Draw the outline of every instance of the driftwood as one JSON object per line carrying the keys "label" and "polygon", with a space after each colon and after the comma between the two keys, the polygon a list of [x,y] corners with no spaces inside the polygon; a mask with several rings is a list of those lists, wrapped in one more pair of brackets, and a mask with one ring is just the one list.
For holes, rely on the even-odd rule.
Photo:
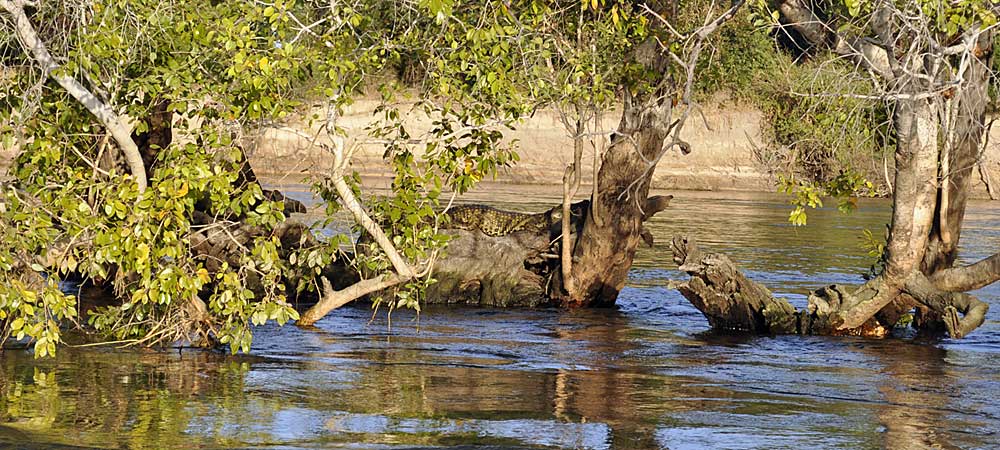
{"label": "driftwood", "polygon": [[671,243],[674,261],[679,264],[679,269],[691,275],[691,280],[673,286],[700,311],[705,315],[712,327],[718,330],[745,332],[760,334],[837,334],[873,336],[884,336],[888,329],[875,321],[855,329],[841,330],[836,329],[835,313],[840,305],[840,288],[833,286],[819,290],[809,297],[807,311],[798,311],[786,301],[776,297],[764,286],[747,278],[727,256],[716,253],[701,253],[694,241],[682,236],[676,236]]}
{"label": "driftwood", "polygon": [[693,242],[678,236],[671,244],[675,260],[679,265],[679,269],[691,275],[691,280],[676,287],[691,303],[705,315],[711,325],[716,329],[746,331],[765,334],[780,334],[795,333],[798,328],[798,316],[796,310],[788,302],[774,297],[766,287],[745,277],[727,256],[720,254],[703,254]]}
{"label": "driftwood", "polygon": [[674,260],[681,270],[692,276],[689,281],[672,285],[706,317],[713,328],[720,330],[767,334],[848,335],[875,337],[885,337],[896,324],[902,313],[914,307],[926,309],[924,314],[933,313],[940,316],[950,336],[957,338],[963,337],[983,323],[988,306],[968,294],[942,291],[925,277],[915,275],[906,281],[903,291],[912,301],[898,309],[896,314],[879,314],[867,320],[859,327],[843,328],[843,318],[851,304],[880,295],[880,290],[889,289],[879,282],[865,284],[861,289],[832,285],[810,293],[806,310],[797,310],[785,300],[774,297],[767,288],[747,278],[727,256],[716,253],[702,253],[693,241],[683,236],[676,236],[671,245]]}

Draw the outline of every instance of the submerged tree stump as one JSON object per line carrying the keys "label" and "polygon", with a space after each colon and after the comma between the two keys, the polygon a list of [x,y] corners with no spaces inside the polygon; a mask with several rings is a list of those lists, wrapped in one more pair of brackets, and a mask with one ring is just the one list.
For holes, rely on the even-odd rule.
{"label": "submerged tree stump", "polygon": [[[922,274],[914,272],[901,287],[888,286],[883,277],[877,277],[858,288],[831,285],[810,293],[806,310],[797,310],[786,301],[775,297],[765,287],[747,278],[727,256],[714,253],[702,254],[693,241],[683,236],[675,236],[671,245],[674,260],[680,269],[692,276],[689,281],[674,285],[708,320],[714,329],[765,334],[842,335],[885,337],[907,311],[916,308],[918,317],[930,315],[939,319],[928,321],[933,326],[938,320],[943,322],[942,328],[953,338],[963,338],[984,322],[988,305],[967,293],[945,291]],[[844,320],[855,308],[884,294],[892,288],[902,292],[900,303],[869,318],[858,327],[843,327]],[[923,325],[922,330],[934,331]],[[988,259],[984,264],[993,263]]]}
{"label": "submerged tree stump", "polygon": [[766,287],[745,277],[727,256],[720,254],[702,254],[694,242],[678,236],[671,244],[674,255],[674,261],[678,263],[679,269],[693,276],[689,282],[676,286],[682,295],[704,314],[714,329],[745,331],[764,334],[784,334],[796,332],[798,319],[796,310],[788,302],[774,297]]}
{"label": "submerged tree stump", "polygon": [[453,237],[447,248],[447,254],[434,267],[434,278],[439,280],[427,289],[427,303],[462,304],[497,307],[535,307],[549,305],[553,302],[546,295],[547,276],[551,273],[546,267],[548,261],[556,256],[550,252],[551,241],[548,234],[531,231],[523,231],[501,236],[489,236],[477,230],[447,230]]}
{"label": "submerged tree stump", "polygon": [[843,330],[836,329],[840,323],[837,314],[847,293],[840,286],[831,286],[818,290],[809,296],[807,309],[799,311],[785,300],[776,297],[764,286],[747,278],[726,255],[715,253],[702,253],[693,240],[683,236],[675,236],[671,244],[674,261],[679,265],[679,269],[689,274],[692,278],[687,282],[674,285],[708,320],[713,329],[761,334],[789,334],[850,335],[884,337],[892,325],[886,326],[873,317],[860,327]]}
{"label": "submerged tree stump", "polygon": [[[562,280],[560,250],[563,240],[562,232],[562,205],[539,213],[529,214],[504,211],[480,205],[467,205],[456,209],[445,231],[453,237],[445,251],[445,256],[434,265],[433,277],[439,281],[428,288],[426,303],[462,304],[497,307],[575,306],[567,303]],[[576,243],[591,211],[590,199],[571,204],[570,210],[570,235],[564,239]],[[642,221],[647,220],[667,207],[672,196],[657,195],[648,198],[644,203]],[[642,227],[642,239],[652,247],[652,235]],[[603,302],[593,302],[590,306],[602,306]],[[494,224],[494,220],[503,220],[504,224]]]}

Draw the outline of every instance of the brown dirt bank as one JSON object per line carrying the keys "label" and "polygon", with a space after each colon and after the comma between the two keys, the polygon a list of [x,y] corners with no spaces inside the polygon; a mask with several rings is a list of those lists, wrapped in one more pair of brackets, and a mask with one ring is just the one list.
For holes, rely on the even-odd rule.
{"label": "brown dirt bank", "polygon": [[[724,190],[770,192],[775,190],[775,174],[785,168],[774,161],[761,161],[759,155],[767,142],[761,133],[762,113],[751,107],[724,102],[716,102],[703,106],[703,117],[694,116],[688,121],[683,135],[691,145],[692,153],[684,155],[674,150],[665,155],[655,169],[652,184],[653,188],[678,190]],[[554,111],[540,111],[506,135],[508,140],[516,140],[520,161],[512,167],[502,169],[496,181],[502,183],[527,184],[560,184],[565,167],[572,161],[572,141]],[[331,157],[318,145],[313,145],[313,130],[302,122],[290,122],[286,126],[265,129],[250,146],[249,153],[253,165],[258,172],[272,176],[289,176],[293,178],[328,171]],[[365,129],[372,119],[376,101],[365,99],[353,104],[337,122],[348,132],[348,141],[360,145],[352,165],[363,177],[378,178],[392,175],[382,159],[383,146],[366,140]],[[991,130],[990,144],[982,156],[991,180],[1000,180],[1000,127]],[[421,113],[414,113],[409,120],[414,135],[428,128],[430,120]],[[593,149],[586,145],[584,152],[584,183],[588,184],[592,176]],[[618,113],[610,110],[605,116],[604,128],[611,132],[617,123]],[[987,197],[985,185],[977,173],[975,177],[974,197]]]}
{"label": "brown dirt bank", "polygon": [[[665,155],[656,168],[653,178],[653,188],[675,190],[724,190],[774,192],[774,173],[784,169],[773,161],[762,161],[757,156],[765,144],[761,131],[762,114],[751,107],[716,101],[703,107],[703,119],[697,115],[687,122],[684,135],[694,151],[685,157],[675,150]],[[540,111],[509,133],[507,139],[518,141],[517,150],[521,159],[515,166],[502,169],[496,181],[500,183],[529,184],[560,184],[564,169],[572,159],[572,141],[554,111]],[[310,174],[325,173],[330,167],[330,157],[319,145],[311,145],[313,129],[302,121],[292,121],[284,126],[265,129],[247,145],[252,165],[258,173],[272,179],[277,178],[297,181]],[[361,99],[349,108],[338,123],[347,131],[349,140],[360,145],[353,165],[366,179],[390,176],[389,168],[382,159],[383,147],[379,144],[366,141],[365,129],[371,121],[377,102],[372,99]],[[992,181],[1000,184],[1000,127],[994,127],[982,159]],[[6,147],[0,141],[0,180],[7,178],[7,169],[18,149]],[[593,150],[585,146],[584,183],[588,185],[592,175]],[[426,116],[414,113],[410,121],[414,130],[427,129],[430,122]],[[978,173],[974,178],[974,197],[987,198],[985,185]],[[617,125],[618,112],[608,111],[603,126],[609,131]]]}

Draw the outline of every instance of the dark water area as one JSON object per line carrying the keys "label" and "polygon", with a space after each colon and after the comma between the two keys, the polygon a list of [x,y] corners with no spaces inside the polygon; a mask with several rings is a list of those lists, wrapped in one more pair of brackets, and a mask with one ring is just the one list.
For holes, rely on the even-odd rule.
{"label": "dark water area", "polygon": [[[419,317],[408,311],[375,315],[363,304],[337,310],[308,330],[268,325],[257,329],[249,356],[190,350],[158,352],[107,348],[62,348],[57,358],[37,360],[27,351],[6,351],[0,358],[0,448],[308,448],[405,449],[416,448],[701,449],[1000,448],[1000,285],[974,292],[993,306],[984,325],[964,340],[903,335],[882,340],[791,336],[769,337],[729,336],[710,333],[705,319],[681,295],[664,287],[668,279],[684,279],[671,261],[667,243],[676,232],[694,236],[706,250],[726,252],[753,277],[801,308],[808,291],[830,283],[858,283],[871,260],[859,246],[863,228],[881,233],[890,213],[886,201],[862,201],[858,212],[845,216],[832,208],[809,212],[809,226],[797,228],[787,225],[788,208],[781,197],[757,194],[676,192],[673,204],[649,225],[657,241],[653,249],[642,248],[615,309],[577,311],[428,308]],[[1000,249],[1000,203],[972,203],[963,233],[962,259],[969,263]],[[499,186],[470,198],[514,209],[539,211],[555,203],[558,189]]]}

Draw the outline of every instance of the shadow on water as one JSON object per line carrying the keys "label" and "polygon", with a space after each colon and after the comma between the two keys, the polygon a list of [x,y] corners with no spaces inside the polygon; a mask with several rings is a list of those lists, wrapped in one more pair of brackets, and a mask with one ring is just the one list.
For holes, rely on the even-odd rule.
{"label": "shadow on water", "polygon": [[[668,237],[675,232],[693,233],[709,248],[729,252],[752,274],[778,293],[800,302],[807,290],[831,282],[856,281],[865,254],[855,247],[857,229],[879,225],[886,218],[884,204],[861,210],[858,221],[820,211],[810,218],[815,228],[790,230],[782,225],[788,211],[770,197],[745,196],[734,200],[696,194],[679,196],[675,206],[650,226],[659,241],[653,249],[642,249],[617,309],[583,311],[471,309],[431,307],[418,317],[406,311],[394,314],[391,331],[384,315],[374,319],[364,305],[344,308],[321,320],[313,330],[268,326],[258,328],[251,357],[196,351],[158,353],[130,350],[66,348],[55,359],[34,360],[28,351],[7,351],[0,359],[0,448],[437,448],[468,449],[549,448],[614,449],[989,448],[1000,448],[1000,410],[994,398],[1000,390],[1000,332],[996,290],[980,291],[980,296],[995,305],[985,325],[966,341],[894,339],[876,341],[845,338],[735,336],[710,333],[703,317],[678,294],[662,287],[666,279],[680,277],[664,252]],[[967,238],[973,255],[995,249],[994,209],[974,209]],[[789,248],[785,255],[770,248],[776,241]],[[529,210],[540,205],[515,204]]]}

